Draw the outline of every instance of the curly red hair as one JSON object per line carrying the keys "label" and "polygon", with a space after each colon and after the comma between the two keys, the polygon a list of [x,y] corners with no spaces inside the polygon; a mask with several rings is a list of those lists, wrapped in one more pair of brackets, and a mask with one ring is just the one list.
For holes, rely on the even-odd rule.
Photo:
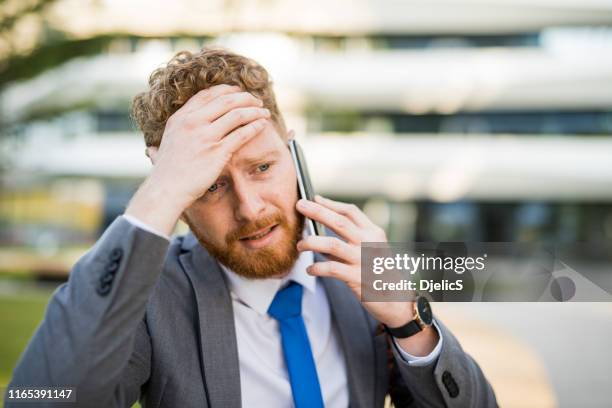
{"label": "curly red hair", "polygon": [[168,118],[187,102],[187,100],[201,90],[220,84],[236,85],[262,100],[265,107],[270,110],[271,117],[282,137],[286,134],[285,124],[277,105],[270,78],[265,68],[250,59],[221,48],[206,48],[194,53],[183,51],[179,52],[164,66],[155,70],[149,78],[149,89],[135,96],[132,104],[131,115],[142,132],[147,146],[159,146]]}

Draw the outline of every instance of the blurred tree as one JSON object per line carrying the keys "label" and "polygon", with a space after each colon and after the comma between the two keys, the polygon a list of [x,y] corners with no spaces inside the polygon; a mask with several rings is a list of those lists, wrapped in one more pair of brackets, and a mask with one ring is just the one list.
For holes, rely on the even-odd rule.
{"label": "blurred tree", "polygon": [[[47,69],[57,66],[74,57],[90,54],[99,53],[110,40],[111,36],[101,36],[93,38],[81,39],[72,38],[51,23],[51,18],[53,11],[53,5],[60,2],[56,0],[0,0],[0,94],[9,83],[34,77]],[[11,161],[10,149],[4,142],[0,147],[0,197],[4,186],[3,176]],[[4,115],[0,113],[0,139],[5,139],[10,134],[9,127],[14,124],[7,123]]]}
{"label": "blurred tree", "polygon": [[75,57],[100,53],[115,35],[102,35],[84,39],[73,38],[50,23],[53,7],[57,0],[0,0],[0,90],[10,83],[19,80],[31,78],[50,68],[57,66]]}
{"label": "blurred tree", "polygon": [[9,82],[15,79],[16,75],[7,75],[13,66],[15,60],[21,60],[36,49],[39,44],[44,40],[42,34],[43,28],[46,23],[46,14],[51,6],[57,0],[0,0],[0,87],[5,86]]}

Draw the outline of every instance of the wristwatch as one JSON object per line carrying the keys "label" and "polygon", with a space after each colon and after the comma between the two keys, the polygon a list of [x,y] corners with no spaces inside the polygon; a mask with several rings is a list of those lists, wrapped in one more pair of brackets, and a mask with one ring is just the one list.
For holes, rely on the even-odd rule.
{"label": "wristwatch", "polygon": [[402,326],[395,328],[390,328],[384,325],[386,331],[395,338],[407,338],[419,332],[425,328],[431,326],[433,322],[433,315],[429,301],[424,296],[417,296],[417,297],[414,303],[415,313],[414,319]]}

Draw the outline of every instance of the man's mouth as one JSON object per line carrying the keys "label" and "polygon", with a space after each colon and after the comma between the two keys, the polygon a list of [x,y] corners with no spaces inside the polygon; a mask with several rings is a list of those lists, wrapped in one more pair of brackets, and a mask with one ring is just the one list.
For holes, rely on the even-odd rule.
{"label": "man's mouth", "polygon": [[277,224],[257,231],[253,234],[240,238],[241,241],[251,241],[260,239],[264,237],[273,231],[277,226]]}

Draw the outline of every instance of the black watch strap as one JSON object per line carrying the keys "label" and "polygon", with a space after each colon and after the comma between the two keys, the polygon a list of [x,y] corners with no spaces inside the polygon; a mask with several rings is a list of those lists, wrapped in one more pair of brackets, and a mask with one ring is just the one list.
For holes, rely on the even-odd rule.
{"label": "black watch strap", "polygon": [[416,319],[414,319],[402,326],[395,328],[390,328],[384,325],[386,331],[391,335],[396,338],[406,338],[411,336],[421,331],[422,329],[418,323]]}

